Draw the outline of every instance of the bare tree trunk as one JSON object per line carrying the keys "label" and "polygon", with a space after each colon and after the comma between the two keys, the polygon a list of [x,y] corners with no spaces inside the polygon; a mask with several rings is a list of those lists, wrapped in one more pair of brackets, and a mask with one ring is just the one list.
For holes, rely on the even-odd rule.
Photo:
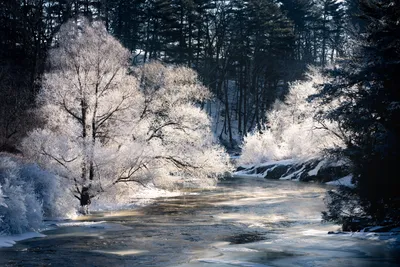
{"label": "bare tree trunk", "polygon": [[224,84],[225,90],[225,111],[227,124],[227,128],[228,132],[229,140],[231,147],[233,147],[233,140],[231,124],[230,108],[229,101],[229,89],[228,82],[229,81],[225,80],[225,86]]}

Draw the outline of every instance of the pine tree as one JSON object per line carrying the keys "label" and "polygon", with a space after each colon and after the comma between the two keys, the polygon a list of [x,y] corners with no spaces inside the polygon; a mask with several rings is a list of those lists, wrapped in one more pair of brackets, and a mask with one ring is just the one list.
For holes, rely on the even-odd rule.
{"label": "pine tree", "polygon": [[[358,42],[362,45],[351,59],[343,62],[340,68],[336,69],[331,73],[335,79],[334,83],[325,85],[320,96],[325,97],[325,102],[340,101],[341,106],[322,116],[338,122],[345,136],[346,148],[341,153],[350,159],[353,164],[353,171],[356,190],[350,194],[358,198],[359,207],[364,211],[363,217],[371,217],[374,223],[400,223],[400,181],[395,175],[399,163],[400,139],[400,124],[398,120],[400,113],[400,91],[398,87],[400,83],[400,25],[398,21],[400,14],[400,3],[395,1],[362,0],[360,4],[361,15],[367,26],[363,39]],[[343,222],[345,218],[353,216],[344,214],[346,202],[341,205],[337,205],[325,214],[325,219]],[[337,212],[338,208],[341,212]]]}

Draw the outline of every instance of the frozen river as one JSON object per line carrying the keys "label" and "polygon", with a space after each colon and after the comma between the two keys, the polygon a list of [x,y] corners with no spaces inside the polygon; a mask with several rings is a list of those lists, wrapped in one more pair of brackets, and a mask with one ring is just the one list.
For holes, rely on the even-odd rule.
{"label": "frozen river", "polygon": [[323,197],[327,188],[316,184],[257,179],[228,179],[221,182],[215,189],[190,193],[177,197],[159,199],[153,204],[139,209],[104,213],[95,213],[88,217],[83,217],[78,221],[70,221],[43,233],[47,236],[18,242],[14,247],[0,249],[0,266],[167,266],[186,267],[243,266],[247,267],[282,266],[399,266],[400,262],[399,244],[389,238],[380,241],[372,232],[368,239],[355,235],[327,234],[328,231],[338,230],[339,226],[330,224],[320,224],[321,212],[324,208]]}

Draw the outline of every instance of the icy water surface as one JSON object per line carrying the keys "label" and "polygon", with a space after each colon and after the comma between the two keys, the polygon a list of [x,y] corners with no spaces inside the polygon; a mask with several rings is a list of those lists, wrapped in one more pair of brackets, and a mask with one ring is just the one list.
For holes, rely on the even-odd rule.
{"label": "icy water surface", "polygon": [[228,179],[221,182],[218,187],[212,190],[193,192],[177,197],[160,199],[154,204],[135,210],[101,213],[95,213],[78,221],[72,221],[43,233],[47,236],[18,242],[14,247],[0,249],[0,266],[169,266],[186,267],[203,266],[207,267],[226,266],[262,267],[269,266],[399,266],[400,261],[399,244],[393,241],[367,240],[348,235],[327,235],[328,231],[337,230],[338,226],[320,223],[320,212],[324,209],[323,199],[326,188],[315,184],[257,179]]}

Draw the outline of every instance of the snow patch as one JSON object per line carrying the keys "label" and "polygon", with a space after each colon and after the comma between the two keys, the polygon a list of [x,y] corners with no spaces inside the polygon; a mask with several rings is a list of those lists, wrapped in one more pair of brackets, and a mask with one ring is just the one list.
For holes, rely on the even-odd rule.
{"label": "snow patch", "polygon": [[16,244],[17,240],[18,241],[39,237],[46,237],[43,234],[34,232],[27,232],[27,233],[16,235],[0,236],[0,248],[5,247],[11,247]]}
{"label": "snow patch", "polygon": [[308,174],[310,176],[316,176],[318,173],[321,167],[325,165],[323,164],[326,164],[326,162],[327,161],[324,160],[320,161],[314,169],[309,171]]}
{"label": "snow patch", "polygon": [[353,188],[354,187],[356,186],[352,183],[352,175],[348,175],[346,176],[341,178],[337,180],[328,182],[325,184],[332,185],[339,185]]}
{"label": "snow patch", "polygon": [[285,160],[273,161],[269,161],[264,163],[258,164],[257,167],[262,167],[274,165],[276,164],[281,165],[287,166],[288,165],[292,165],[298,162],[299,161],[297,161],[293,159],[287,159]]}
{"label": "snow patch", "polygon": [[[274,161],[270,161],[263,163],[255,165],[243,165],[239,166],[246,169],[234,172],[231,176],[238,178],[264,178],[267,174],[269,172],[273,170],[277,167],[280,166],[284,166],[293,165],[298,162],[297,160],[293,159],[285,159],[287,160]],[[255,172],[257,168],[263,168],[267,167],[275,165],[274,167],[268,169],[261,173],[255,173]]]}
{"label": "snow patch", "polygon": [[[302,166],[302,168],[301,169],[290,174],[286,176],[279,178],[281,180],[292,180],[292,177],[299,175],[298,177],[300,177],[300,175],[298,174],[300,174],[304,171],[305,167],[306,166]],[[293,179],[293,181],[299,181],[299,178],[295,178],[297,179]]]}

